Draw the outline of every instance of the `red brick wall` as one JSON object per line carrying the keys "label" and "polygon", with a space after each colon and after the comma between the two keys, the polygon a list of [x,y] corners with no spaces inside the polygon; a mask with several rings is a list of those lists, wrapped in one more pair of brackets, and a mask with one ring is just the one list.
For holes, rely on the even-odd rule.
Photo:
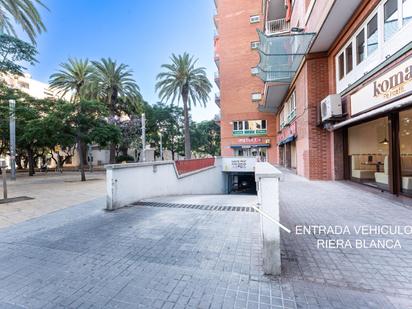
{"label": "red brick wall", "polygon": [[[262,113],[257,110],[257,103],[251,102],[251,94],[254,92],[260,92],[263,96],[264,88],[264,83],[257,77],[251,75],[251,68],[256,66],[259,61],[259,56],[257,50],[251,50],[250,45],[252,41],[259,41],[256,29],[263,29],[264,16],[263,15],[262,1],[238,0],[218,0],[218,23],[219,43],[218,50],[220,61],[220,70],[221,116],[221,150],[222,156],[233,156],[233,150],[229,146],[233,144],[239,144],[239,137],[232,137],[232,126],[231,122],[239,120],[252,120],[263,119],[267,120],[268,128],[268,132],[267,136],[260,136],[264,140],[270,138],[272,146],[269,148],[268,155],[271,163],[275,163],[277,155],[276,138],[276,130],[275,115],[271,113]],[[256,24],[250,24],[249,19],[251,15],[261,15],[261,22]]]}

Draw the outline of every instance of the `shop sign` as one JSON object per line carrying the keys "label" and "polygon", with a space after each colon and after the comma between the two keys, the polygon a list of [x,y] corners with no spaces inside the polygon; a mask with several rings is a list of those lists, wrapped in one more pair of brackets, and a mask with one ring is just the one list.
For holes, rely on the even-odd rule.
{"label": "shop sign", "polygon": [[297,134],[296,125],[296,121],[295,121],[289,125],[290,126],[284,128],[277,136],[277,142],[278,144],[282,141],[289,137],[298,135]]}
{"label": "shop sign", "polygon": [[261,143],[262,141],[262,139],[260,138],[239,138],[238,141],[238,143],[243,144],[252,144]]}
{"label": "shop sign", "polygon": [[249,130],[233,130],[232,132],[234,136],[245,135],[263,135],[267,134],[267,130],[265,129],[261,129],[253,130],[247,129]]}
{"label": "shop sign", "polygon": [[412,90],[412,58],[405,61],[385,74],[367,85],[351,96],[351,114],[353,115],[378,106],[387,101],[395,98]]}
{"label": "shop sign", "polygon": [[253,172],[254,170],[257,159],[254,157],[243,158],[241,157],[231,157],[229,158],[222,158],[222,161],[223,171],[230,172]]}

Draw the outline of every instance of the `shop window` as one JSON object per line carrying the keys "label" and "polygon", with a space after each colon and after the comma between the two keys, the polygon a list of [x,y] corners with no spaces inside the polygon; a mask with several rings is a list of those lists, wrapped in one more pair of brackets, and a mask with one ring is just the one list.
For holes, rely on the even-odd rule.
{"label": "shop window", "polygon": [[363,28],[362,30],[356,37],[356,63],[359,64],[364,60],[365,56],[365,32]]}
{"label": "shop window", "polygon": [[351,179],[358,182],[384,190],[389,190],[389,176],[390,172],[389,167],[389,124],[387,116],[381,118],[348,128],[348,147],[350,159]]}
{"label": "shop window", "polygon": [[345,49],[346,63],[346,74],[347,74],[352,71],[353,67],[353,58],[352,47],[352,43],[348,45],[349,46]]}
{"label": "shop window", "polygon": [[407,24],[408,23],[412,20],[412,0],[403,0],[402,2],[403,20],[403,25]]}
{"label": "shop window", "polygon": [[343,52],[339,55],[338,60],[338,65],[339,71],[338,69],[339,73],[338,71],[339,76],[339,80],[341,80],[344,76],[344,54]]}
{"label": "shop window", "polygon": [[384,40],[386,41],[391,37],[397,32],[399,28],[398,19],[398,0],[388,0],[384,5]]}
{"label": "shop window", "polygon": [[401,176],[400,185],[402,193],[412,196],[412,109],[407,110],[399,113],[399,138],[400,150]]}
{"label": "shop window", "polygon": [[374,52],[378,47],[378,31],[377,14],[375,14],[373,18],[368,22],[367,27],[367,52],[368,56]]}

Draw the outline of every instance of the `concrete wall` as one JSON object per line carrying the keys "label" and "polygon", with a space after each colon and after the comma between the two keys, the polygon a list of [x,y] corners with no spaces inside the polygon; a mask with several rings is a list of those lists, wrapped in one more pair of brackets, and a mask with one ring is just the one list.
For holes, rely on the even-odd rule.
{"label": "concrete wall", "polygon": [[174,162],[170,161],[143,163],[120,164],[110,165],[106,166],[107,206],[107,210],[113,210],[143,199],[160,196],[194,194],[222,194],[226,192],[226,184],[224,172],[222,174],[221,160],[216,160],[215,166],[182,175],[178,175]]}

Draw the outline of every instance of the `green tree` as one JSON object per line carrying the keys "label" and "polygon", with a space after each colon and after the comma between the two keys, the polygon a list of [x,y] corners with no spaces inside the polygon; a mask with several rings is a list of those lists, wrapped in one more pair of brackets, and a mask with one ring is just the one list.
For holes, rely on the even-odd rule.
{"label": "green tree", "polygon": [[[107,122],[108,111],[104,103],[94,101],[80,100],[77,104],[61,101],[56,102],[52,110],[46,118],[45,122],[56,131],[56,139],[55,143],[59,145],[70,144],[70,141],[75,140],[77,145],[96,144],[104,147],[111,143],[118,143],[120,138],[120,130],[114,125]],[[83,148],[78,149],[78,153],[81,167],[84,157]],[[86,181],[84,169],[81,172],[81,180]]]}
{"label": "green tree", "polygon": [[189,124],[190,121],[189,112],[192,104],[195,105],[199,103],[205,106],[209,98],[209,94],[212,88],[212,86],[206,75],[205,68],[201,67],[196,67],[197,61],[193,57],[186,53],[179,55],[172,54],[171,59],[171,64],[163,64],[161,67],[166,70],[157,75],[156,91],[159,91],[159,96],[162,101],[171,101],[173,105],[177,98],[178,103],[181,99],[183,103],[184,125],[185,149],[185,158],[190,160],[191,156],[190,125]]}
{"label": "green tree", "polygon": [[197,123],[193,122],[191,128],[191,133],[193,142],[194,140],[193,147],[194,151],[202,155],[210,155],[215,156],[220,155],[220,128],[214,120],[208,120]]}
{"label": "green tree", "polygon": [[181,107],[171,105],[167,105],[163,103],[158,103],[146,109],[147,125],[147,136],[150,141],[158,145],[160,141],[160,134],[162,134],[162,140],[163,148],[172,151],[172,159],[174,160],[176,154],[184,155],[184,139],[183,128],[184,124],[183,111]]}
{"label": "green tree", "polygon": [[14,37],[4,34],[0,34],[0,72],[21,75],[25,67],[21,65],[22,62],[26,62],[32,65],[38,61],[34,58],[37,54],[37,51],[35,47],[29,44]]}
{"label": "green tree", "polygon": [[[121,63],[119,64],[110,58],[103,58],[99,61],[93,61],[94,70],[93,71],[93,82],[89,88],[89,95],[101,101],[106,103],[109,111],[109,115],[112,119],[116,116],[121,116],[125,114],[130,114],[133,109],[133,105],[140,100],[141,96],[140,95],[139,88],[132,76],[133,72],[130,69],[128,65]],[[115,145],[110,145],[110,163],[115,163]]]}
{"label": "green tree", "polygon": [[[80,102],[87,92],[88,86],[91,82],[92,73],[93,71],[92,67],[87,59],[83,60],[69,57],[68,62],[60,64],[61,69],[50,76],[50,88],[56,90],[62,97],[71,92],[73,105],[76,109],[78,114],[82,113]],[[84,154],[85,144],[82,143],[81,132],[77,130],[76,144],[77,142],[77,151],[79,155],[79,162],[82,182],[86,180],[85,175],[84,166],[85,156]],[[81,127],[77,126],[75,127],[78,129]]]}
{"label": "green tree", "polygon": [[34,45],[36,36],[46,30],[41,18],[40,14],[36,7],[36,4],[46,9],[46,6],[39,0],[0,0],[0,33],[5,32],[12,35],[16,36],[16,32],[14,26],[15,24],[19,24],[23,30],[28,36]]}

